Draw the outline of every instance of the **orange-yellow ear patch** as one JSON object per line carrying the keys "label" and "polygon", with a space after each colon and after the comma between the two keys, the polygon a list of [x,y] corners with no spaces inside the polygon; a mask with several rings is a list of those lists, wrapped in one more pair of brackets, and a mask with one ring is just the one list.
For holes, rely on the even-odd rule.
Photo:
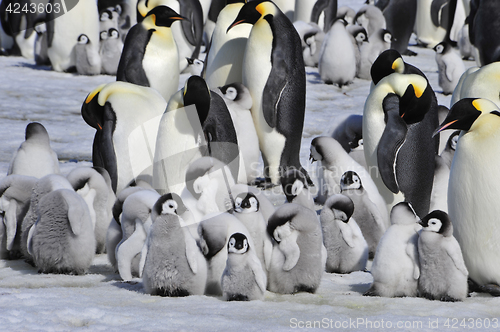
{"label": "orange-yellow ear patch", "polygon": [[102,84],[99,86],[93,91],[88,95],[85,101],[86,104],[90,103],[93,98],[101,91],[106,84]]}

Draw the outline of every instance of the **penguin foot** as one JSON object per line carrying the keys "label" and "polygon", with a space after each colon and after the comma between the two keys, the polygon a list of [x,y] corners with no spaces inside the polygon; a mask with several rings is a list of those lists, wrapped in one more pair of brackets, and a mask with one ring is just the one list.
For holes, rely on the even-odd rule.
{"label": "penguin foot", "polygon": [[483,286],[481,286],[483,292],[489,293],[491,295],[495,297],[496,297],[500,296],[500,286],[495,284],[487,284]]}
{"label": "penguin foot", "polygon": [[369,290],[364,293],[363,292],[363,296],[380,296],[374,287],[372,285]]}

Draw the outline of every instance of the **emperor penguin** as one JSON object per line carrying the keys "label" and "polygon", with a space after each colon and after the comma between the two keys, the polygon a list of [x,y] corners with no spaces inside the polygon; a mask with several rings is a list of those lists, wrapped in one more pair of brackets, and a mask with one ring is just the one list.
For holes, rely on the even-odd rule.
{"label": "emperor penguin", "polygon": [[269,218],[275,211],[275,207],[269,198],[269,196],[263,191],[253,186],[246,185],[242,184],[236,184],[231,188],[231,192],[234,198],[243,193],[252,193],[257,199],[259,203],[259,211],[263,214],[266,224]]}
{"label": "emperor penguin", "polygon": [[328,198],[321,212],[320,217],[323,237],[323,241],[327,250],[326,272],[333,273],[350,273],[356,271],[363,271],[366,267],[368,259],[368,245],[358,225],[352,216],[355,206],[350,198],[341,194],[335,194]]}
{"label": "emperor penguin", "polygon": [[4,4],[0,8],[1,13],[0,20],[5,32],[12,38],[13,44],[10,55],[20,55],[28,59],[33,60],[34,56],[34,43],[36,36],[34,29],[35,24],[39,16],[43,16],[43,10],[41,13],[28,9],[32,2],[26,0],[14,1],[3,0]]}
{"label": "emperor penguin", "polygon": [[131,28],[127,35],[123,48],[117,71],[117,81],[127,82],[156,89],[165,100],[169,100],[172,95],[177,91],[179,83],[179,77],[178,54],[177,45],[172,34],[171,27],[174,22],[185,19],[169,7],[165,6],[158,6],[150,10],[142,22]]}
{"label": "emperor penguin", "polygon": [[417,296],[418,292],[418,279],[420,275],[420,267],[418,255],[418,232],[422,227],[417,223],[419,220],[416,215],[410,204],[406,202],[401,202],[394,206],[391,212],[391,225],[387,230],[381,239],[377,248],[371,269],[371,273],[374,280],[370,288],[364,295],[372,296],[393,297],[402,297],[406,296],[413,297]]}
{"label": "emperor penguin", "polygon": [[84,200],[74,190],[60,189],[47,194],[41,198],[37,210],[38,219],[30,229],[27,240],[27,248],[35,263],[41,273],[52,273],[81,275],[85,273],[92,263],[95,253],[95,240],[93,227],[88,208]]}
{"label": "emperor penguin", "polygon": [[252,184],[257,177],[258,162],[260,155],[258,138],[252,118],[251,109],[253,102],[249,90],[241,83],[236,82],[218,88],[213,90],[221,96],[226,104],[232,120],[236,133],[240,156],[239,160],[240,166],[238,172],[237,183]]}
{"label": "emperor penguin", "polygon": [[[124,45],[119,32],[116,28],[111,28],[107,31],[101,31],[101,37],[99,53],[101,58],[101,72],[104,74],[113,75],[117,74],[118,67],[122,51]],[[103,40],[103,33],[106,36]]]}
{"label": "emperor penguin", "polygon": [[98,51],[98,45],[97,50],[87,35],[83,34],[78,36],[77,43],[74,48],[75,58],[75,62],[76,72],[81,75],[97,75],[101,73],[101,60],[100,55]]}
{"label": "emperor penguin", "polygon": [[252,26],[250,25],[239,25],[228,31],[228,27],[232,24],[243,6],[247,0],[229,0],[226,5],[219,13],[212,36],[209,50],[206,57],[205,66],[205,78],[207,83],[211,89],[237,82],[242,83],[243,61],[246,45]]}
{"label": "emperor penguin", "polygon": [[370,199],[368,193],[366,192],[360,179],[356,172],[352,171],[348,171],[343,174],[340,182],[341,194],[351,199],[354,205],[354,211],[352,216],[361,230],[364,238],[368,244],[369,250],[369,258],[373,258],[379,241],[388,227],[382,217],[382,215],[376,206]]}
{"label": "emperor penguin", "polygon": [[371,175],[380,193],[385,199],[389,209],[402,200],[410,202],[419,216],[424,216],[429,212],[429,208],[435,164],[435,157],[439,148],[439,138],[431,136],[438,123],[438,113],[437,100],[429,82],[418,69],[404,62],[398,52],[394,50],[387,50],[380,55],[373,65],[371,71],[373,81],[376,85],[371,91],[365,103],[363,118],[363,133],[364,153],[368,167],[372,167],[376,169]]}
{"label": "emperor penguin", "polygon": [[73,188],[85,201],[88,206],[94,230],[96,241],[96,253],[100,254],[105,252],[106,235],[112,216],[112,212],[109,208],[108,199],[112,199],[105,180],[99,172],[90,167],[78,167],[72,170],[71,170],[67,177]]}
{"label": "emperor penguin", "polygon": [[393,38],[391,42],[391,48],[404,55],[413,56],[418,55],[408,48],[410,38],[413,32],[415,24],[418,0],[389,0],[387,1],[377,1],[376,6],[381,9],[385,18],[387,30],[393,34]]}
{"label": "emperor penguin", "polygon": [[475,57],[477,65],[481,67],[500,60],[500,43],[498,42],[500,35],[500,25],[494,18],[500,7],[499,3],[495,1],[483,1],[473,0],[470,4],[470,11],[468,19],[469,27],[469,36],[471,44],[475,46],[477,56]]}
{"label": "emperor penguin", "polygon": [[1,215],[0,222],[0,227],[2,235],[0,239],[0,259],[15,259],[20,258],[22,254],[20,246],[21,244],[22,222],[29,208],[32,190],[37,180],[35,177],[20,175],[10,175],[3,178],[0,182],[0,211]]}
{"label": "emperor penguin", "polygon": [[37,211],[39,203],[42,197],[53,191],[60,189],[64,189],[73,190],[72,186],[64,176],[57,174],[49,174],[36,181],[31,192],[29,208],[22,222],[21,229],[21,251],[23,256],[27,262],[32,263],[32,257],[27,248],[27,241],[30,229],[37,220],[38,216]]}
{"label": "emperor penguin", "polygon": [[136,276],[139,272],[140,254],[145,243],[148,232],[153,222],[152,215],[152,209],[160,197],[157,192],[150,190],[141,190],[130,195],[124,200],[120,221],[122,232],[122,238],[115,249],[115,255],[118,269],[120,276],[124,281],[128,281],[132,280],[134,273]]}
{"label": "emperor penguin", "polygon": [[362,115],[356,114],[351,114],[344,119],[332,132],[331,137],[335,139],[344,149],[348,153],[349,153],[360,145],[360,140],[362,140]]}
{"label": "emperor penguin", "polygon": [[356,66],[355,47],[351,41],[352,37],[346,29],[347,22],[342,19],[337,19],[334,23],[326,35],[321,48],[318,69],[322,80],[328,84],[335,84],[342,88],[342,86],[351,84],[353,81],[356,74]]}
{"label": "emperor penguin", "polygon": [[[332,26],[336,18],[337,18],[338,0],[317,0],[314,5],[310,17],[310,21],[319,25],[322,26],[324,33],[328,32]],[[323,17],[323,22],[320,21],[321,17]]]}
{"label": "emperor penguin", "polygon": [[498,244],[495,240],[498,231],[494,224],[499,211],[495,198],[498,191],[496,178],[491,176],[499,148],[498,140],[500,121],[500,112],[498,106],[489,100],[478,98],[465,98],[453,105],[446,119],[438,128],[435,133],[445,129],[457,129],[462,131],[458,139],[451,167],[448,191],[448,212],[453,224],[454,234],[462,249],[465,264],[469,272],[469,277],[476,283],[493,293],[498,294],[500,282],[500,269],[494,263],[498,258]]}
{"label": "emperor penguin", "polygon": [[30,176],[40,178],[49,174],[59,173],[59,161],[56,153],[50,146],[50,139],[46,128],[41,124],[37,122],[31,122],[26,126],[25,133],[25,140],[14,154],[14,155],[9,165],[7,175],[14,174]]}
{"label": "emperor penguin", "polygon": [[456,87],[460,78],[465,71],[465,66],[461,58],[449,43],[445,42],[441,42],[434,47],[436,54],[435,58],[438,66],[438,84],[443,90],[443,94],[446,95],[452,94]]}
{"label": "emperor penguin", "polygon": [[96,129],[92,150],[92,159],[94,166],[98,166],[106,169],[111,177],[113,190],[117,193],[133,181],[142,179],[150,183],[153,174],[152,167],[154,158],[157,133],[161,116],[165,110],[166,103],[162,96],[154,89],[124,82],[114,82],[98,87],[88,95],[82,105],[81,114],[87,124]]}
{"label": "emperor penguin", "polygon": [[224,299],[228,301],[243,301],[262,300],[267,287],[267,279],[265,271],[253,248],[249,247],[248,240],[244,234],[238,233],[234,233],[229,239],[227,248],[228,254],[226,265],[221,278],[221,286]]}
{"label": "emperor penguin", "polygon": [[[415,24],[415,31],[417,38],[417,42],[425,47],[432,48],[444,39],[446,35],[446,30],[439,22],[439,15],[435,15],[434,19],[433,21],[432,9],[433,3],[435,7],[435,1],[431,0],[418,0],[417,3],[416,19]],[[440,2],[441,4],[444,2]]]}
{"label": "emperor penguin", "polygon": [[340,182],[342,174],[348,171],[355,171],[358,175],[371,200],[377,207],[387,227],[390,225],[389,220],[389,213],[384,199],[379,192],[376,184],[367,170],[353,159],[349,155],[335,139],[325,136],[314,138],[311,143],[311,152],[310,156],[311,160],[321,162],[317,164],[318,183],[318,195],[315,200],[320,204],[324,203],[330,195],[341,193]]}
{"label": "emperor penguin", "polygon": [[174,297],[204,294],[207,277],[207,263],[196,242],[191,236],[182,229],[179,216],[165,211],[163,204],[156,204],[153,208],[155,217],[146,241],[145,248],[142,253],[145,257],[142,275],[144,287],[147,294]]}
{"label": "emperor penguin", "polygon": [[468,272],[464,262],[460,245],[453,235],[453,226],[448,216],[445,212],[438,210],[434,210],[420,221],[422,228],[418,240],[418,247],[420,266],[420,275],[418,284],[420,296],[433,300],[450,301],[462,301],[468,296]]}
{"label": "emperor penguin", "polygon": [[269,269],[273,247],[272,241],[270,236],[267,232],[267,220],[261,210],[261,205],[257,196],[251,192],[242,192],[234,197],[234,203],[233,214],[248,230],[255,245],[253,250],[266,272]]}
{"label": "emperor penguin", "polygon": [[201,47],[203,40],[203,10],[200,1],[194,0],[139,0],[137,3],[137,22],[140,23],[144,20],[149,12],[156,7],[161,6],[165,6],[169,7],[186,19],[181,21],[181,25],[174,25],[171,29],[178,48],[179,56],[178,60],[181,72],[188,66],[187,58],[192,59],[199,58]]}
{"label": "emperor penguin", "polygon": [[253,25],[247,44],[243,62],[243,83],[249,90],[252,96],[253,102],[251,111],[257,133],[265,167],[264,172],[266,179],[273,185],[279,184],[280,176],[284,170],[294,167],[302,171],[308,178],[309,184],[311,182],[307,173],[300,164],[299,156],[305,111],[305,72],[300,37],[289,20],[272,1],[261,0],[249,2],[243,6],[234,22],[229,26],[228,31],[242,23],[248,23]]}
{"label": "emperor penguin", "polygon": [[275,240],[268,279],[268,290],[279,294],[293,294],[299,292],[315,293],[320,283],[324,270],[324,263],[322,256],[323,239],[321,232],[321,227],[315,212],[298,204],[288,203],[278,208],[268,221],[267,231]]}
{"label": "emperor penguin", "polygon": [[466,98],[484,98],[493,102],[500,107],[500,97],[498,92],[500,88],[499,81],[495,77],[500,71],[500,63],[496,62],[480,67],[473,67],[466,70],[461,77],[453,93],[452,98],[450,103],[450,107],[460,100]]}
{"label": "emperor penguin", "polygon": [[371,76],[370,71],[373,64],[379,55],[384,51],[390,48],[392,37],[392,33],[385,29],[380,29],[370,36],[368,42],[361,45],[360,50],[360,63],[359,68],[357,72],[357,77],[363,79],[370,80]]}
{"label": "emperor penguin", "polygon": [[207,278],[205,294],[222,296],[221,280],[228,258],[228,252],[227,248],[231,235],[235,233],[240,233],[246,236],[249,247],[254,247],[254,243],[248,230],[235,216],[226,212],[222,213],[219,212],[206,215],[200,223],[198,227],[198,231],[200,239],[199,244],[201,250],[207,261]]}
{"label": "emperor penguin", "polygon": [[[47,34],[47,38],[48,47],[47,51],[53,70],[61,72],[64,71],[73,71],[76,67],[76,49],[79,37],[84,34],[88,40],[86,51],[82,56],[90,55],[93,60],[88,62],[92,63],[99,57],[98,53],[99,43],[99,13],[96,1],[79,1],[66,4],[66,13],[62,15],[55,12],[56,10],[46,14]],[[54,2],[54,10],[60,4]],[[60,8],[59,13],[63,13],[65,8]],[[82,57],[81,62],[88,61]]]}
{"label": "emperor penguin", "polygon": [[386,22],[383,14],[381,10],[377,7],[373,5],[364,5],[359,9],[354,18],[354,23],[362,26],[366,29],[369,38],[376,33],[381,29],[386,29]]}
{"label": "emperor penguin", "polygon": [[290,169],[284,173],[281,179],[281,183],[282,189],[288,203],[295,203],[303,206],[312,210],[312,211],[316,211],[313,197],[306,178],[303,173],[298,170],[294,169]]}

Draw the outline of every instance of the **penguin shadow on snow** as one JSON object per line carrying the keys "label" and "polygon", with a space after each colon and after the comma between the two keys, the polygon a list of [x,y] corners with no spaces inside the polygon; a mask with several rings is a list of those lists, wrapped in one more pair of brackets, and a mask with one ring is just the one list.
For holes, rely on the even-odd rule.
{"label": "penguin shadow on snow", "polygon": [[29,63],[24,62],[13,65],[11,66],[13,67],[17,67],[28,68],[33,70],[46,71],[52,71],[52,67],[49,65],[40,65]]}
{"label": "penguin shadow on snow", "polygon": [[324,84],[324,83],[321,78],[320,74],[316,71],[308,71],[308,68],[306,68],[306,79],[308,83],[313,84]]}

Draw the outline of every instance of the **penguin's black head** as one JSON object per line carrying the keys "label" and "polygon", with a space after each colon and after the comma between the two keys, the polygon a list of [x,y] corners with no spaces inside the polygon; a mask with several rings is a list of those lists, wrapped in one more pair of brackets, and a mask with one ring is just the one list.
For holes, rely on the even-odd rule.
{"label": "penguin's black head", "polygon": [[147,13],[146,17],[153,16],[153,19],[156,26],[169,27],[176,21],[181,20],[187,19],[183,17],[167,6],[161,5],[155,7]]}
{"label": "penguin's black head", "polygon": [[390,213],[390,218],[391,224],[412,224],[418,222],[416,214],[413,208],[409,202],[400,202],[393,207]]}
{"label": "penguin's black head", "polygon": [[339,219],[346,223],[348,222],[352,215],[354,211],[354,204],[350,198],[341,194],[337,194],[329,197],[325,203],[324,208],[332,210],[334,215],[335,219]]}
{"label": "penguin's black head", "polygon": [[353,171],[346,171],[342,176],[340,182],[340,186],[342,191],[352,189],[358,189],[362,188],[362,184],[360,179],[357,173]]}
{"label": "penguin's black head", "polygon": [[[188,210],[184,204],[180,196],[174,193],[169,193],[160,197],[157,201],[153,207],[152,212],[155,216],[155,217],[159,215],[166,214],[173,214],[181,216],[183,214]],[[152,219],[155,219],[152,214]]]}
{"label": "penguin's black head", "polygon": [[280,180],[282,187],[284,193],[288,202],[292,202],[294,198],[298,195],[303,188],[308,189],[307,180],[305,176],[302,172],[295,168],[291,168],[282,175]]}
{"label": "penguin's black head", "polygon": [[108,38],[113,39],[117,39],[121,36],[120,35],[119,31],[115,28],[110,28],[108,31]]}
{"label": "penguin's black head", "polygon": [[36,136],[38,138],[36,139],[41,139],[43,137],[47,137],[48,139],[48,133],[45,127],[41,124],[37,122],[31,122],[26,126],[25,131],[25,140],[27,140],[31,138]]}
{"label": "penguin's black head", "polygon": [[203,78],[199,76],[193,75],[186,82],[184,89],[184,106],[195,105],[199,118],[201,126],[205,122],[210,108],[210,104],[211,98],[210,91],[207,84]]}
{"label": "penguin's black head", "polygon": [[460,131],[458,130],[454,132],[453,132],[448,139],[446,146],[446,149],[454,151],[456,150],[456,147],[460,133]]}
{"label": "penguin's black head", "polygon": [[224,86],[219,88],[226,98],[235,101],[239,101],[241,98],[241,96],[244,92],[243,84],[236,82]]}
{"label": "penguin's black head", "polygon": [[436,53],[438,54],[442,54],[447,53],[451,46],[450,45],[450,44],[445,41],[439,43],[433,48]]}
{"label": "penguin's black head", "polygon": [[246,3],[241,9],[233,23],[228,27],[227,32],[235,26],[244,23],[253,24],[257,23],[258,20],[263,17],[268,20],[272,20],[272,18],[276,13],[278,9],[276,7],[273,3],[267,0],[257,0]]}
{"label": "penguin's black head", "polygon": [[247,238],[244,234],[240,233],[234,233],[230,238],[228,242],[228,252],[230,253],[234,253],[241,254],[246,253],[249,249],[248,239]]}
{"label": "penguin's black head", "polygon": [[322,138],[323,137],[316,137],[311,141],[310,154],[310,160],[312,164],[315,161],[319,161],[323,159],[323,145],[321,144]]}
{"label": "penguin's black head", "polygon": [[439,210],[434,210],[422,219],[419,223],[425,231],[430,231],[435,232],[444,236],[451,236],[453,232],[453,227],[447,213],[443,211]]}
{"label": "penguin's black head", "polygon": [[393,49],[388,49],[380,54],[372,65],[371,70],[371,76],[374,84],[376,85],[381,80],[385,77],[395,72],[403,73],[405,68],[405,64],[400,53]]}
{"label": "penguin's black head", "polygon": [[106,9],[107,10],[102,10],[100,13],[100,21],[102,22],[104,21],[111,20],[113,16],[112,12],[110,10]]}
{"label": "penguin's black head", "polygon": [[237,195],[234,200],[234,211],[238,213],[249,213],[259,211],[260,206],[257,198],[253,193],[249,192],[244,192]]}
{"label": "penguin's black head", "polygon": [[461,130],[468,131],[479,116],[486,110],[483,104],[482,99],[478,98],[464,98],[453,105],[450,110],[447,116],[443,122],[435,131],[433,135],[436,135],[443,130],[448,129],[456,129]]}
{"label": "penguin's black head", "polygon": [[87,35],[85,34],[81,34],[77,39],[77,43],[81,45],[89,44],[90,42],[90,41]]}

